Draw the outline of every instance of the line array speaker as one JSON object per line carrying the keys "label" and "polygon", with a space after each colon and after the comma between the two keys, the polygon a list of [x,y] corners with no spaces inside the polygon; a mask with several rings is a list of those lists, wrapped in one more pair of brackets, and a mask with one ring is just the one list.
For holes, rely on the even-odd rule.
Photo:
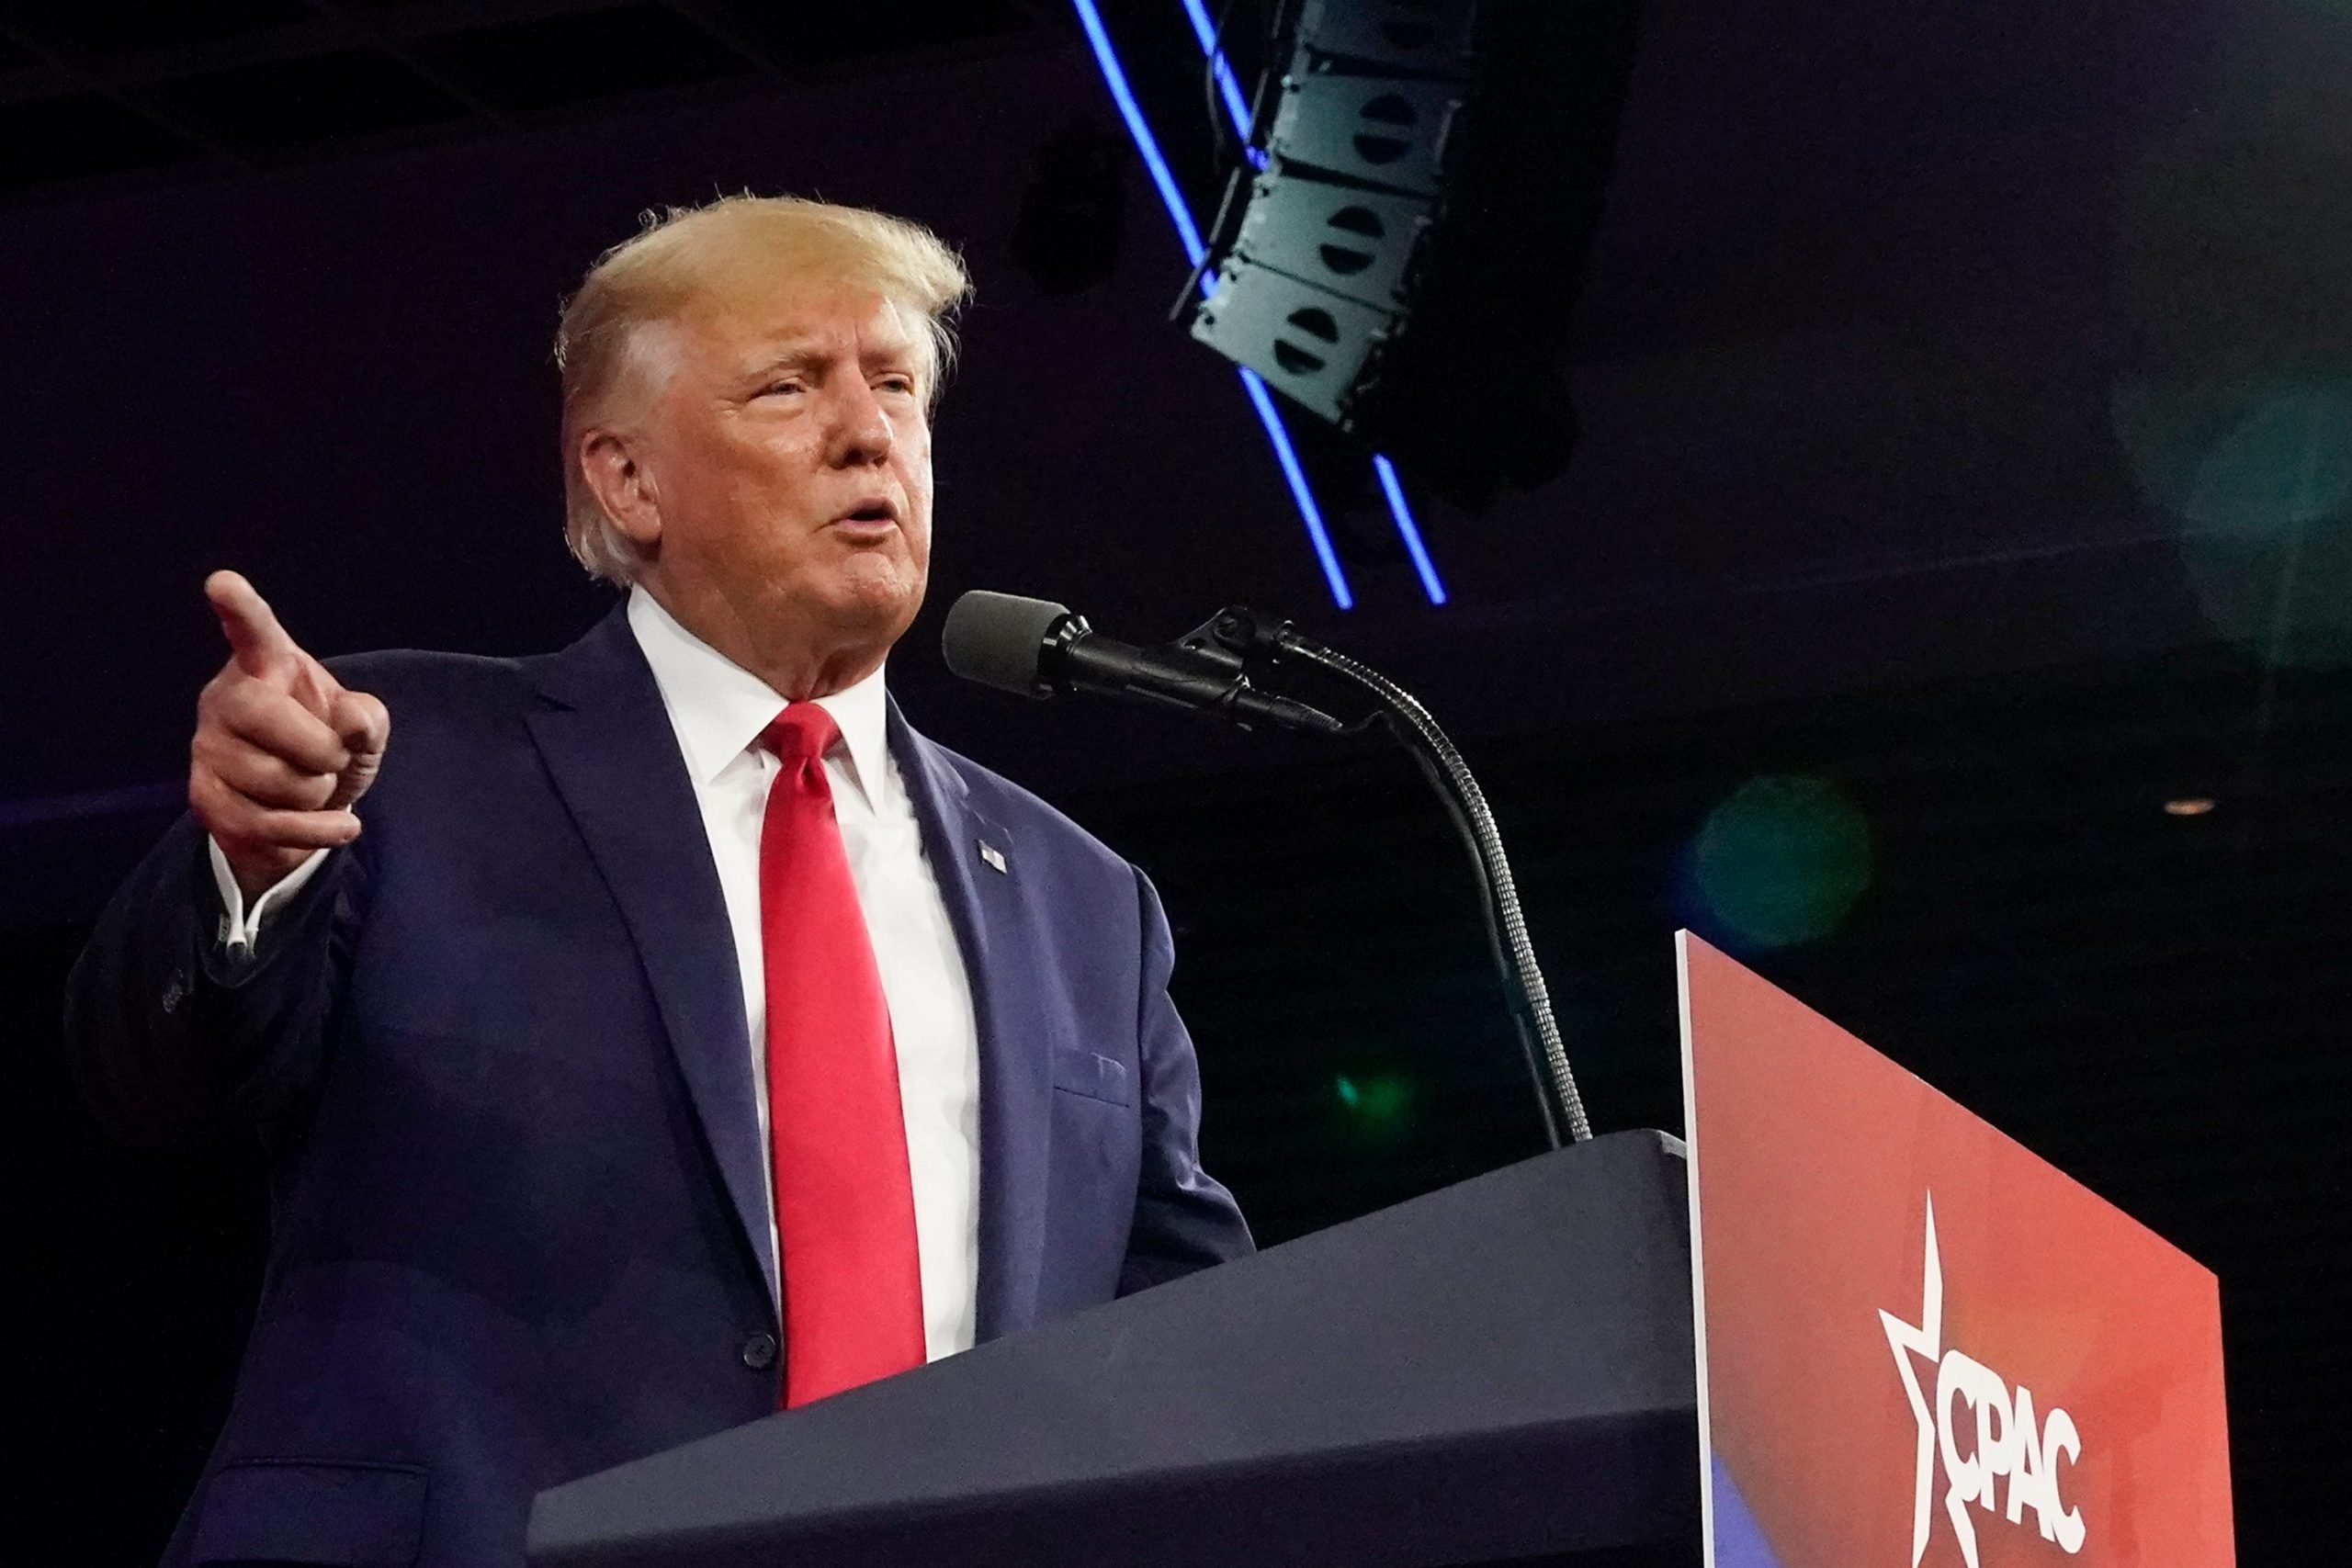
{"label": "line array speaker", "polygon": [[1634,43],[1636,0],[1306,0],[1298,12],[1280,76],[1259,90],[1266,157],[1238,218],[1216,235],[1215,290],[1193,312],[1192,334],[1307,410],[1394,457],[1463,506],[1483,508],[1501,482],[1530,487],[1559,472],[1574,442],[1574,420],[1563,366],[1570,315],[1599,215]]}

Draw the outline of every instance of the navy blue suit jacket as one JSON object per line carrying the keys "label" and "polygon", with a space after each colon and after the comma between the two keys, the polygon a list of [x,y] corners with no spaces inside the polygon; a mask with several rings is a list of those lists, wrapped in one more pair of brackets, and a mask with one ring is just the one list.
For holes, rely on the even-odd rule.
{"label": "navy blue suit jacket", "polygon": [[[772,1413],[779,1336],[748,1039],[728,920],[689,780],[650,672],[618,610],[564,652],[519,661],[398,651],[338,660],[339,678],[386,701],[395,728],[359,839],[277,914],[247,964],[224,951],[200,828],[184,819],[119,891],[74,975],[68,1023],[86,1093],[118,1130],[150,1139],[230,1119],[258,1130],[271,1154],[275,1228],[266,1282],[231,1415],[165,1562],[516,1564],[529,1501],[537,1489]],[[1166,994],[1171,941],[1154,893],[1137,871],[1032,795],[917,735],[893,708],[888,735],[966,962],[978,1021],[981,1097],[977,1333],[984,1341],[1249,1250],[1238,1210],[1197,1161],[1198,1078],[1193,1047]]]}

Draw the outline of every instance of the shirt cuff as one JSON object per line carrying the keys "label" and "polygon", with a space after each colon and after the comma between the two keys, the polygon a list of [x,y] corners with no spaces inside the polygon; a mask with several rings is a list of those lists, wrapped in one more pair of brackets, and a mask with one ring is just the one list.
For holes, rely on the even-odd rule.
{"label": "shirt cuff", "polygon": [[232,953],[247,956],[256,942],[262,923],[272,910],[287,901],[312,878],[331,851],[325,847],[318,849],[299,866],[256,897],[249,908],[221,846],[208,837],[209,864],[223,908],[219,938]]}

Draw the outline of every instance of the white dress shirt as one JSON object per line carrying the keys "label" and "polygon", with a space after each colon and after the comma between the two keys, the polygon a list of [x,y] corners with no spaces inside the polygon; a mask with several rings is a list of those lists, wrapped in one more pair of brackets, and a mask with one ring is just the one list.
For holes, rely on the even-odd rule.
{"label": "white dress shirt", "polygon": [[[968,980],[903,779],[888,748],[884,680],[881,671],[834,695],[814,699],[833,717],[842,738],[823,759],[845,851],[882,981],[894,1037],[915,1213],[927,1355],[933,1359],[970,1348],[974,1341],[978,1251],[978,1082],[977,1029]],[[764,977],[759,891],[759,843],[768,787],[782,765],[754,742],[787,704],[765,683],[691,634],[640,588],[628,602],[628,621],[652,671],[693,785],[731,929],[741,985],[762,1145],[767,1142]],[[223,938],[239,948],[254,942],[263,918],[307,882],[328,852],[322,852],[246,908],[224,857],[214,844],[211,863],[226,912]]]}

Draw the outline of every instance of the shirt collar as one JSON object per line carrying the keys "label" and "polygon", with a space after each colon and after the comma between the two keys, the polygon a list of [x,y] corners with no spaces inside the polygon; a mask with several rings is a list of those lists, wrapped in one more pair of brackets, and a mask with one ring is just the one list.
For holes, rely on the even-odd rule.
{"label": "shirt collar", "polygon": [[[763,681],[724,656],[684,627],[641,586],[631,588],[627,609],[628,624],[651,670],[696,785],[707,784],[749,749],[788,703]],[[869,800],[878,800],[887,767],[887,700],[882,669],[837,694],[812,699],[833,718],[842,734],[857,785]]]}

